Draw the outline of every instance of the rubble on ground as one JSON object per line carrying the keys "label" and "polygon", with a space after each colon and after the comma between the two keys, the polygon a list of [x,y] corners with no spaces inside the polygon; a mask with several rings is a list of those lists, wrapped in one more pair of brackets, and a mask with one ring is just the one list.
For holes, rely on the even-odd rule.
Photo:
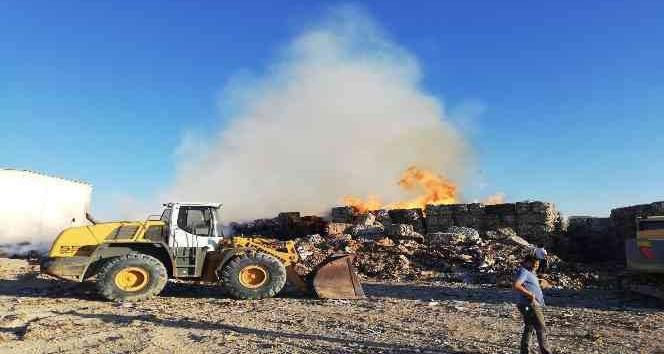
{"label": "rubble on ground", "polygon": [[[510,227],[490,230],[481,235],[477,230],[465,227],[450,227],[445,231],[419,235],[411,224],[389,224],[384,227],[373,218],[366,215],[352,219],[358,224],[338,223],[329,223],[327,230],[340,232],[323,236],[317,234],[296,239],[296,248],[303,261],[296,266],[296,272],[301,275],[309,274],[318,267],[331,255],[337,253],[352,253],[356,255],[354,264],[362,278],[386,281],[427,281],[434,280],[511,286],[512,276],[524,257],[536,247],[519,236]],[[608,279],[602,279],[590,269],[563,261],[555,255],[549,254],[549,271],[540,275],[546,287],[563,289],[577,289],[590,286],[610,287]]]}
{"label": "rubble on ground", "polygon": [[[351,206],[332,208],[328,221],[315,217],[302,216],[298,213],[282,213],[273,219],[262,219],[243,224],[234,224],[235,233],[283,239],[288,235],[294,236],[303,263],[296,265],[296,272],[301,275],[309,274],[334,253],[354,253],[356,266],[361,276],[368,279],[395,281],[429,280],[488,284],[508,286],[523,257],[539,245],[550,243],[546,235],[552,237],[558,213],[552,203],[524,202],[513,204],[485,205],[480,204],[430,205],[425,209],[400,209],[360,212]],[[584,287],[615,287],[617,272],[605,271],[600,274],[589,266],[565,262],[550,251],[549,271],[541,274],[545,286],[564,289],[578,289]]]}

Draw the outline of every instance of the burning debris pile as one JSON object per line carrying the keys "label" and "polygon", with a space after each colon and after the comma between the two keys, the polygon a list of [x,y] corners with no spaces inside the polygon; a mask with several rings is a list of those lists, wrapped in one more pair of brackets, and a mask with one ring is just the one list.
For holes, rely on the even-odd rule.
{"label": "burning debris pile", "polygon": [[279,214],[276,218],[268,219],[259,219],[246,223],[231,223],[230,225],[233,229],[235,234],[250,235],[263,235],[282,240],[291,239],[295,237],[302,237],[307,235],[320,234],[324,233],[325,229],[327,223],[321,217],[315,216],[303,216],[298,212],[284,212]]}
{"label": "burning debris pile", "polygon": [[[332,209],[331,222],[326,224],[323,232],[296,238],[296,247],[303,261],[295,268],[298,274],[307,275],[333,253],[355,253],[355,265],[362,277],[373,279],[393,281],[411,281],[424,280],[481,283],[504,285],[511,284],[512,275],[525,255],[537,247],[508,227],[498,227],[492,230],[478,230],[474,228],[453,225],[442,231],[427,232],[427,218],[421,209],[400,209],[363,212],[353,207],[341,207]],[[549,286],[561,288],[577,288],[598,284],[598,278],[593,273],[576,265],[564,262],[555,255],[549,255],[549,271],[542,276]],[[283,213],[268,224],[276,225],[285,218]],[[305,230],[304,226],[299,226],[295,223],[289,226],[295,230]],[[265,237],[274,237],[269,234],[259,234]],[[282,227],[279,232],[289,232]],[[297,214],[300,220],[307,220]],[[240,230],[250,230],[246,226]],[[258,225],[254,222],[246,225]],[[297,213],[287,213],[293,216]]]}

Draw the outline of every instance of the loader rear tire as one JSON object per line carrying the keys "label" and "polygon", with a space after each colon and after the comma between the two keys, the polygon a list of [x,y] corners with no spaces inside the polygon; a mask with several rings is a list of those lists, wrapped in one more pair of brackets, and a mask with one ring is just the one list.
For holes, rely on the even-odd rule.
{"label": "loader rear tire", "polygon": [[241,255],[233,258],[223,267],[221,277],[225,287],[233,297],[240,299],[260,299],[275,296],[284,287],[286,280],[286,270],[282,262],[272,256],[262,253],[254,253]]}
{"label": "loader rear tire", "polygon": [[120,302],[141,300],[158,294],[162,291],[166,284],[168,277],[166,269],[162,262],[151,256],[144,254],[132,252],[123,256],[112,258],[107,261],[102,265],[97,273],[96,285],[99,294],[105,299]]}

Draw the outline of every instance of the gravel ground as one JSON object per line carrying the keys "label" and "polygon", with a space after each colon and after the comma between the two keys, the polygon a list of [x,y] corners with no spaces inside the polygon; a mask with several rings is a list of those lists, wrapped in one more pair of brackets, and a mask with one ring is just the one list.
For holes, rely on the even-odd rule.
{"label": "gravel ground", "polygon": [[[359,353],[517,353],[521,327],[519,315],[513,304],[515,297],[509,289],[442,283],[393,283],[371,282],[364,284],[368,299],[354,301],[313,299],[298,296],[295,292],[285,291],[281,297],[256,301],[231,300],[219,287],[186,283],[170,283],[160,297],[136,303],[119,304],[98,300],[90,284],[69,283],[40,275],[37,268],[22,260],[0,259],[0,353]],[[664,309],[661,303],[642,298],[626,298],[622,293],[604,290],[569,291],[546,291],[548,306],[545,310],[552,347],[555,353],[664,353],[664,347],[659,342],[664,336]]]}

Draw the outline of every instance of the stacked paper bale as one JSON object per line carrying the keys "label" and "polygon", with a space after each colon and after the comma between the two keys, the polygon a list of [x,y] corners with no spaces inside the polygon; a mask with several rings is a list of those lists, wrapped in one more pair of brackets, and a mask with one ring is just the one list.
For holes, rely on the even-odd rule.
{"label": "stacked paper bale", "polygon": [[261,235],[267,237],[277,237],[280,232],[280,226],[278,220],[275,218],[271,219],[258,219],[248,222],[240,223],[242,222],[232,222],[230,225],[233,230],[233,234],[238,235],[243,235],[247,236],[254,235]]}
{"label": "stacked paper bale", "polygon": [[438,232],[442,232],[446,230],[451,226],[455,225],[454,217],[455,211],[455,205],[427,205],[425,209],[426,218],[425,220],[427,232],[431,233]]}
{"label": "stacked paper bale", "polygon": [[384,209],[379,209],[381,210],[369,211],[376,217],[376,221],[384,225],[392,224],[393,223],[389,215],[389,211]]}
{"label": "stacked paper bale", "polygon": [[566,234],[561,238],[557,248],[561,254],[564,254],[566,259],[588,262],[602,262],[616,259],[616,251],[619,246],[616,239],[611,231],[611,223],[609,218],[604,218],[584,216],[573,216],[569,218]]}
{"label": "stacked paper bale", "polygon": [[336,207],[332,208],[330,217],[331,221],[335,223],[352,223],[357,216],[358,212],[355,208],[348,206],[344,206],[342,207]]}
{"label": "stacked paper bale", "polygon": [[515,231],[526,240],[539,246],[549,246],[551,240],[549,237],[555,230],[559,214],[553,203],[545,202],[536,201],[532,202],[519,202],[515,204],[516,213],[515,217],[516,225]]}
{"label": "stacked paper bale", "polygon": [[511,228],[515,229],[517,222],[517,213],[516,204],[512,203],[503,203],[505,204],[485,205],[484,210],[485,215],[483,216],[482,230],[494,230],[502,228]]}
{"label": "stacked paper bale", "polygon": [[485,206],[479,203],[471,203],[473,204],[457,205],[453,205],[455,227],[456,226],[473,228],[477,230],[481,230],[483,225],[483,221],[485,214]]}
{"label": "stacked paper bale", "polygon": [[422,209],[416,208],[418,209],[394,209],[389,211],[389,216],[392,223],[397,224],[403,224],[412,225],[415,232],[422,234],[426,233],[426,230],[424,220],[424,214]]}
{"label": "stacked paper bale", "polygon": [[230,224],[233,230],[233,235],[259,236],[284,240],[315,234],[320,234],[324,233],[327,227],[327,222],[322,218],[318,216],[301,216],[299,212],[281,212],[276,218],[268,219],[258,219],[248,222],[234,222]]}

